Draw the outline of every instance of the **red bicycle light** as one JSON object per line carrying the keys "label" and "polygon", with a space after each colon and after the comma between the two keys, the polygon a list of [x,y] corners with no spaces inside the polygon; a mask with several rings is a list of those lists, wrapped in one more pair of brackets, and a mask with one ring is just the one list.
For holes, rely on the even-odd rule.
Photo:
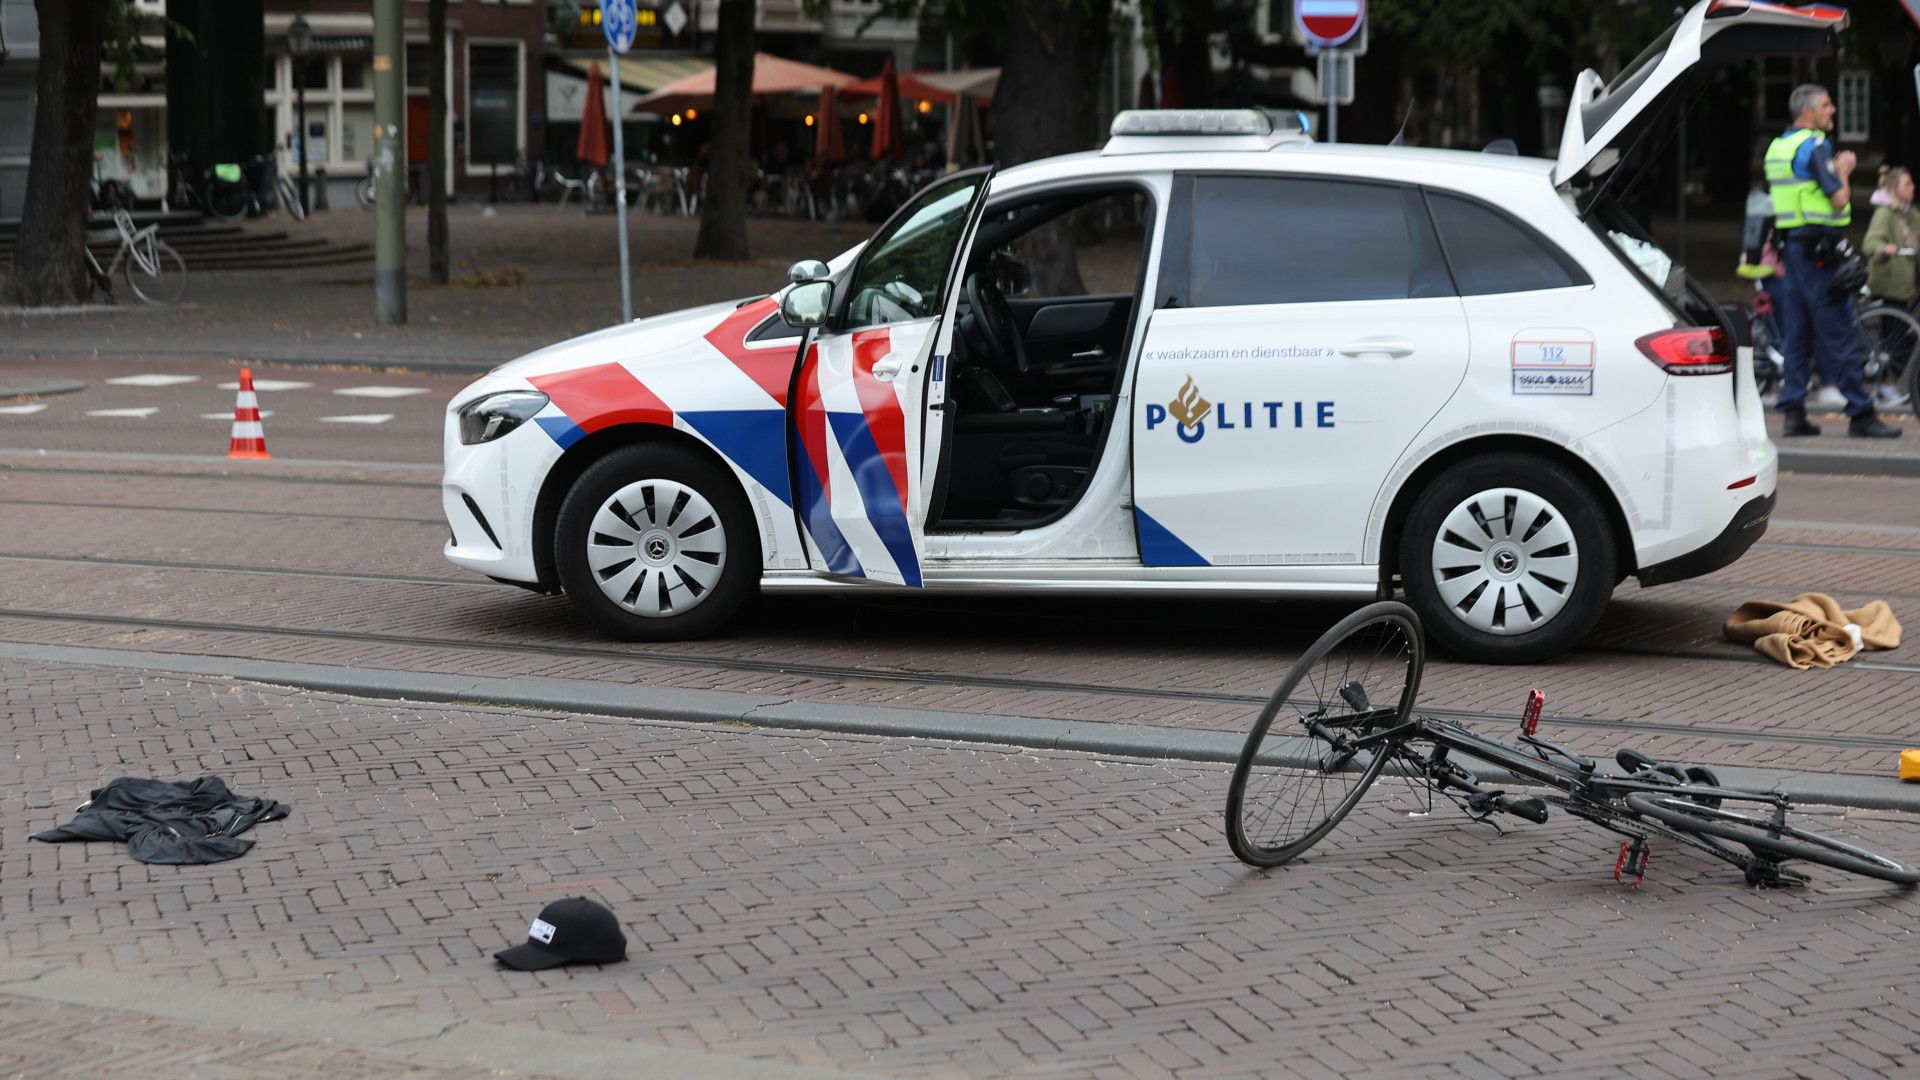
{"label": "red bicycle light", "polygon": [[1545,699],[1544,692],[1538,689],[1534,689],[1529,692],[1523,712],[1522,721],[1523,732],[1528,735],[1533,735],[1537,730]]}
{"label": "red bicycle light", "polygon": [[1719,328],[1701,327],[1684,327],[1645,335],[1636,341],[1636,346],[1653,362],[1671,375],[1686,376],[1723,374],[1732,371],[1734,356],[1725,334]]}

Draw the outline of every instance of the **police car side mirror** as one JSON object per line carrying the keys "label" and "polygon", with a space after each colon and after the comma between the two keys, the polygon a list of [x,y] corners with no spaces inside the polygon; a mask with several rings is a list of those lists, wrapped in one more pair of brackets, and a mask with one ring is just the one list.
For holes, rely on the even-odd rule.
{"label": "police car side mirror", "polygon": [[782,300],[780,308],[782,318],[788,325],[799,328],[818,327],[826,322],[833,294],[833,284],[829,281],[809,281],[791,286]]}
{"label": "police car side mirror", "polygon": [[787,275],[790,283],[798,284],[827,278],[830,273],[827,264],[818,260],[801,260],[791,266]]}

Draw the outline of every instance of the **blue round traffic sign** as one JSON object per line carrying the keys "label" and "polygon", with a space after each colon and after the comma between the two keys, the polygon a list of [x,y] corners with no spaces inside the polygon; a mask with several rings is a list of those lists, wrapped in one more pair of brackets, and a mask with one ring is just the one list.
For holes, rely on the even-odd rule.
{"label": "blue round traffic sign", "polygon": [[602,7],[602,29],[609,44],[616,52],[625,53],[631,49],[636,29],[636,13],[635,0],[604,0]]}

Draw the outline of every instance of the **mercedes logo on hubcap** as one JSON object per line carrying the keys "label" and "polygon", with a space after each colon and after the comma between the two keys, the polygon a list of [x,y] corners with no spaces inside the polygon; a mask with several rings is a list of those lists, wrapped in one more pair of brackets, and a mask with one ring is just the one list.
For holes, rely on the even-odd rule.
{"label": "mercedes logo on hubcap", "polygon": [[665,558],[670,547],[664,538],[654,537],[647,540],[645,549],[648,557],[656,560]]}
{"label": "mercedes logo on hubcap", "polygon": [[1493,555],[1493,566],[1496,572],[1503,574],[1511,574],[1517,569],[1519,560],[1511,550],[1501,550]]}

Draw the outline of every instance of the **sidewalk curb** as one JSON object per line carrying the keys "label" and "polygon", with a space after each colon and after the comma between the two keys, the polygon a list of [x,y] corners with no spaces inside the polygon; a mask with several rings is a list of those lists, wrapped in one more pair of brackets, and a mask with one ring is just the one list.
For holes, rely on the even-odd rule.
{"label": "sidewalk curb", "polygon": [[[207,985],[130,974],[61,967],[29,959],[0,959],[0,998],[11,997],[178,1020],[217,1035],[244,1029],[297,1040],[330,1042],[446,1066],[497,1069],[582,1080],[653,1075],[708,1080],[841,1080],[858,1075],[840,1070],[802,1066],[577,1034],[564,1034],[445,1016],[311,999],[292,993]],[[578,976],[592,980],[597,971]]]}
{"label": "sidewalk curb", "polygon": [[19,398],[55,396],[84,390],[88,384],[84,381],[63,379],[13,383],[0,382],[0,402]]}
{"label": "sidewalk curb", "polygon": [[[497,678],[71,646],[0,642],[0,659],[31,660],[231,679],[378,699],[515,707],[628,719],[754,726],[873,737],[918,738],[1162,760],[1220,763],[1236,762],[1245,738],[1242,733],[1129,724],[854,705],[830,705],[741,692],[685,690],[536,677]],[[1761,791],[1781,790],[1797,802],[1920,813],[1920,785],[1907,786],[1892,778],[1784,770],[1729,767],[1714,770],[1727,787]],[[1518,783],[1512,776],[1488,765],[1475,771],[1494,784]]]}
{"label": "sidewalk curb", "polygon": [[1920,456],[1839,451],[1797,450],[1793,451],[1781,450],[1779,457],[1779,470],[1803,474],[1888,476],[1905,478],[1920,477]]}

